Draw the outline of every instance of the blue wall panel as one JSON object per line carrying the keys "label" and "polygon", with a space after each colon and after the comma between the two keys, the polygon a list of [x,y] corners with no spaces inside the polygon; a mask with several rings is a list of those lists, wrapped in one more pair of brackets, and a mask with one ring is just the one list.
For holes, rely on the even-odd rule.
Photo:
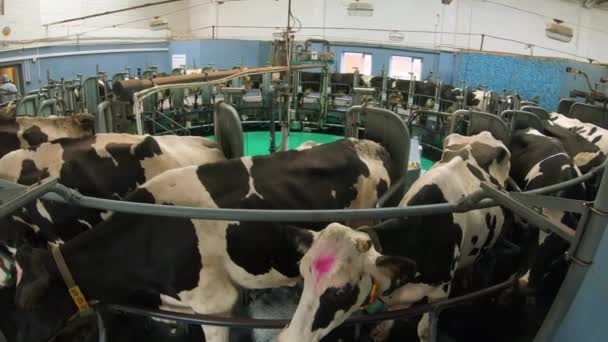
{"label": "blue wall panel", "polygon": [[[356,52],[372,54],[372,73],[379,76],[384,66],[388,71],[391,55],[423,58],[422,78],[427,78],[433,73],[446,83],[460,86],[463,81],[470,86],[485,84],[495,91],[514,90],[527,99],[539,97],[541,105],[554,111],[560,98],[568,96],[571,89],[587,90],[584,78],[564,73],[565,66],[573,66],[589,73],[594,83],[601,77],[608,76],[608,68],[584,63],[564,60],[478,53],[458,53],[415,50],[403,48],[352,46],[344,44],[331,45],[331,50],[337,55],[334,69],[339,71],[343,52]],[[66,45],[41,48],[0,52],[0,58],[12,58],[40,54],[122,49],[166,48],[170,51],[78,55],[39,59],[36,63],[29,61],[31,83],[26,86],[26,90],[34,89],[46,83],[46,69],[50,70],[52,78],[74,78],[79,73],[89,76],[94,74],[96,65],[111,75],[124,70],[126,66],[131,67],[133,74],[138,67],[157,66],[163,71],[169,72],[171,68],[171,55],[176,54],[187,54],[187,68],[198,68],[212,64],[219,69],[227,69],[240,64],[248,67],[263,66],[269,63],[270,41],[220,40],[196,40],[165,43],[75,45]],[[23,62],[3,63],[6,64],[23,64]],[[312,48],[317,50],[321,48],[316,44]]]}
{"label": "blue wall panel", "polygon": [[[168,49],[169,43],[148,43],[146,44],[111,44],[89,45],[71,45],[53,46],[35,49],[27,49],[2,52],[0,58],[19,58],[29,56],[42,56],[46,54],[63,53],[77,53],[88,52],[92,54],[37,58],[36,63],[31,59],[2,63],[6,65],[21,65],[24,78],[31,81],[24,86],[26,92],[38,88],[47,84],[47,69],[50,73],[51,78],[58,80],[61,78],[70,79],[76,78],[78,74],[82,74],[86,77],[95,75],[96,67],[99,66],[99,70],[107,72],[110,77],[116,73],[125,71],[127,66],[132,68],[131,74],[135,75],[137,68],[145,68],[149,66],[156,66],[163,70],[169,71],[170,61],[166,51],[120,52],[104,53],[95,53],[95,51],[106,50],[147,49]],[[29,76],[25,74],[29,68]],[[28,68],[24,67],[27,62]]]}
{"label": "blue wall panel", "polygon": [[267,64],[270,42],[254,41],[226,40],[201,40],[199,41],[187,41],[171,43],[169,60],[173,54],[186,54],[187,68],[200,68],[211,64],[218,69],[229,69],[237,65],[242,65],[248,67],[253,67]]}
{"label": "blue wall panel", "polygon": [[459,86],[454,84],[455,79],[454,74],[456,58],[454,53],[445,52],[441,52],[439,56],[438,67],[437,73],[442,81],[446,84],[451,84],[457,86]]}
{"label": "blue wall panel", "polygon": [[491,89],[498,92],[505,90],[514,90],[526,99],[539,98],[541,106],[551,110],[556,110],[565,76],[565,69],[567,62],[563,60],[535,58],[473,53],[458,54],[457,61],[458,65],[456,79],[457,83],[463,81],[469,86],[487,85]]}
{"label": "blue wall panel", "polygon": [[474,53],[458,53],[455,69],[456,83],[463,81],[469,86],[476,86],[480,84],[484,84],[494,91],[501,92],[505,89],[515,91],[527,99],[539,98],[540,105],[550,110],[556,110],[560,98],[568,97],[571,89],[575,88],[580,90],[589,91],[583,77],[565,73],[565,68],[570,65],[589,73],[593,83],[608,74],[607,68],[600,66],[568,60]]}

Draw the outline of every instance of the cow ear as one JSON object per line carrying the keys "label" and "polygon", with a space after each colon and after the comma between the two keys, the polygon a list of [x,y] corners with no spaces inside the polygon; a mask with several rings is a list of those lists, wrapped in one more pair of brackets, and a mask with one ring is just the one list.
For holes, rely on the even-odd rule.
{"label": "cow ear", "polygon": [[17,250],[16,258],[18,269],[17,279],[16,302],[18,308],[27,309],[32,308],[44,295],[50,284],[50,274],[47,268],[47,264],[49,256],[48,251],[41,249],[35,249],[28,245],[24,245]]}
{"label": "cow ear", "polygon": [[407,258],[394,256],[384,256],[382,255],[376,258],[374,270],[372,273],[374,280],[378,283],[384,295],[387,295],[396,289],[405,285],[413,280],[416,274],[416,263],[412,260]]}

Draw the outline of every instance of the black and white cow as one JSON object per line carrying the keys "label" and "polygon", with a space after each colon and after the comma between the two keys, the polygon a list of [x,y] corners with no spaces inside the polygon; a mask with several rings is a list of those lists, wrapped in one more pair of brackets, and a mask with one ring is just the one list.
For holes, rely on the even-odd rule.
{"label": "black and white cow", "polygon": [[595,145],[606,155],[608,154],[608,130],[589,123],[582,122],[578,119],[570,118],[558,113],[550,113],[550,121],[554,124],[570,130],[581,136]]}
{"label": "black and white cow", "polygon": [[[544,135],[535,129],[529,128],[516,131],[512,136],[510,148],[511,154],[511,176],[523,191],[528,191],[556,184],[573,179],[581,175],[580,171],[561,143],[557,140]],[[520,280],[522,285],[531,287],[537,290],[538,305],[547,309],[556,295],[566,270],[566,265],[559,261],[565,260],[565,254],[569,244],[556,235],[541,231],[529,255],[532,261],[528,272]],[[556,210],[543,208],[542,213],[549,218],[562,223],[574,229],[578,225],[579,215]],[[587,200],[587,192],[584,184],[579,184],[559,191],[552,195],[557,197],[581,200]],[[545,281],[551,277],[552,281]]]}
{"label": "black and white cow", "polygon": [[[11,152],[0,159],[0,178],[25,185],[31,185],[49,176],[57,177],[60,183],[76,190],[85,195],[103,198],[119,199],[143,183],[164,171],[191,165],[200,165],[226,159],[216,143],[200,137],[161,136],[157,137],[110,133],[81,138],[64,138],[32,147]],[[26,242],[33,243],[33,239],[39,243],[67,241],[101,221],[106,213],[93,209],[83,208],[45,200],[36,200],[11,216],[0,220],[0,245],[12,252],[20,244]],[[11,285],[8,281],[10,277],[0,269],[0,287]]]}
{"label": "black and white cow", "polygon": [[586,173],[594,167],[601,165],[606,160],[606,154],[596,145],[586,139],[582,136],[568,129],[552,123],[550,122],[545,122],[543,126],[543,134],[555,138],[560,141],[567,153],[572,159],[582,173]]}
{"label": "black and white cow", "polygon": [[79,114],[74,116],[64,117],[51,116],[49,117],[18,117],[0,118],[0,157],[12,151],[19,149],[37,145],[45,142],[54,140],[59,138],[68,137],[76,138],[90,136],[94,134],[94,128],[95,120],[93,116],[88,114]]}
{"label": "black and white cow", "polygon": [[[104,302],[143,305],[185,312],[228,314],[237,300],[239,288],[268,288],[292,285],[299,279],[298,262],[315,237],[312,231],[279,224],[249,222],[196,220],[115,213],[105,221],[60,247],[72,274],[88,299]],[[307,209],[371,208],[392,183],[389,174],[390,157],[384,148],[371,141],[346,139],[332,143],[299,150],[282,152],[267,156],[249,157],[167,171],[147,182],[127,197],[128,201],[210,208]],[[16,253],[20,273],[16,298],[20,319],[20,341],[36,342],[48,339],[77,310],[68,295],[67,290],[48,251],[24,247]],[[208,342],[227,341],[228,329],[205,326],[204,331]]]}
{"label": "black and white cow", "polygon": [[[406,307],[427,297],[429,301],[437,301],[448,297],[455,271],[472,264],[493,245],[501,233],[505,217],[500,206],[466,212],[388,220],[376,226],[357,231],[339,224],[332,224],[319,233],[300,264],[300,271],[304,279],[304,289],[297,311],[288,327],[280,334],[279,341],[318,341],[360,307],[368,296],[374,283],[378,286],[382,299],[391,307]],[[454,133],[445,139],[443,158],[416,181],[401,201],[401,206],[411,206],[444,203],[457,203],[462,197],[480,190],[480,181],[489,181],[504,188],[508,177],[510,165],[510,153],[503,143],[497,140],[487,131],[467,138]],[[387,322],[376,327],[372,334],[373,340],[380,341],[385,338],[392,322]],[[418,328],[419,336],[424,339],[427,333],[428,317],[423,317]],[[386,256],[400,257],[400,263]],[[388,273],[386,259],[391,261]],[[417,273],[413,277],[414,265]],[[378,247],[384,255],[379,255]]]}

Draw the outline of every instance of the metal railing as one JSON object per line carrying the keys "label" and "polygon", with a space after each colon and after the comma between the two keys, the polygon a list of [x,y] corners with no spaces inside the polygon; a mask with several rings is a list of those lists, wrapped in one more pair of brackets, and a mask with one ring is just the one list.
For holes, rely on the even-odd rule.
{"label": "metal railing", "polygon": [[[309,222],[313,216],[315,221],[323,221],[328,222],[367,218],[380,219],[466,211],[475,209],[491,207],[501,204],[500,196],[493,196],[494,200],[487,199],[491,194],[487,184],[479,191],[464,198],[458,203],[451,203],[415,206],[402,208],[351,209],[339,210],[253,210],[231,209],[212,209],[146,204],[94,198],[80,195],[78,192],[56,183],[56,179],[46,180],[45,186],[36,188],[35,198],[47,191],[52,192],[46,194],[41,198],[95,209],[150,215],[212,220],[230,220],[280,222]],[[426,312],[430,313],[430,332],[431,341],[436,337],[438,316],[441,310],[481,297],[489,295],[510,287],[516,283],[513,275],[509,280],[485,289],[462,296],[421,306],[350,318],[346,324],[356,324],[416,316]],[[133,314],[174,320],[191,324],[199,324],[232,327],[261,328],[283,328],[288,320],[275,320],[227,317],[214,315],[195,315],[156,310],[149,310],[119,305],[104,305],[110,310]],[[571,254],[573,259],[578,256],[578,249],[583,248],[583,255],[592,255],[588,249],[583,247],[585,242],[594,238],[599,241],[597,234],[604,232],[594,228],[595,237],[586,236],[582,232],[576,233],[570,227],[565,230],[557,229],[546,221],[543,216],[529,209],[521,210],[513,206],[508,207],[534,225],[555,232],[577,247]],[[608,188],[607,161],[584,175],[568,181],[523,193],[528,195],[552,193],[588,180],[604,169],[604,176],[598,197],[608,197]],[[19,208],[19,203],[9,201],[12,205],[0,207],[0,218]],[[597,220],[598,211],[589,205],[590,212],[585,214],[585,225],[593,219]],[[565,315],[564,304],[558,304],[558,308],[552,310],[551,317],[559,317]],[[27,187],[0,180],[0,188],[27,188]],[[578,276],[586,270],[576,270]],[[578,268],[587,265],[577,262]],[[542,334],[549,334],[545,327]],[[573,294],[567,300],[573,300]],[[572,293],[571,286],[567,290]]]}

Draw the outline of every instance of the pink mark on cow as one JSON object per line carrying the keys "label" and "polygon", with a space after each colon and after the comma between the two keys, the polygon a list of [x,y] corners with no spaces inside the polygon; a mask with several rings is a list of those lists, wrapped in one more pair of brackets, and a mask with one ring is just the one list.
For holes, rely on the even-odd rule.
{"label": "pink mark on cow", "polygon": [[335,254],[332,250],[331,252],[320,253],[320,255],[312,262],[312,266],[313,280],[315,287],[316,288],[324,275],[331,271],[336,261]]}

